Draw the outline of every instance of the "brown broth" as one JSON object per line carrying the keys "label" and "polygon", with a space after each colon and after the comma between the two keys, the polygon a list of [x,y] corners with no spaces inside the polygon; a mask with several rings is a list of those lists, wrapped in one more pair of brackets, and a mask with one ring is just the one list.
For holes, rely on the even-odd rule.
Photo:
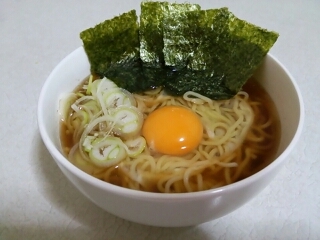
{"label": "brown broth", "polygon": [[[261,145],[267,146],[270,145],[270,148],[262,154],[258,155],[256,159],[252,160],[246,171],[244,171],[242,176],[237,180],[240,180],[254,174],[264,168],[271,163],[274,159],[276,155],[280,141],[281,126],[279,117],[278,112],[274,103],[270,96],[267,92],[254,78],[250,78],[243,87],[243,91],[247,92],[249,95],[251,100],[263,102],[263,106],[260,106],[259,111],[254,113],[255,117],[255,121],[259,120],[263,121],[272,115],[273,124],[272,124],[264,130],[272,137],[268,138],[265,138]],[[245,141],[243,145],[250,144],[248,141]]]}
{"label": "brown broth", "polygon": [[[257,100],[263,102],[258,112],[254,112],[255,120],[253,121],[264,121],[272,115],[273,123],[265,130],[271,137],[266,139],[261,143],[265,146],[271,145],[270,146],[267,151],[264,151],[263,154],[259,154],[256,158],[251,160],[250,163],[239,176],[235,181],[238,181],[254,174],[262,169],[268,165],[272,162],[276,154],[280,140],[280,135],[281,129],[280,122],[277,110],[274,103],[269,95],[263,87],[254,79],[250,78],[243,87],[242,90],[248,93],[250,97],[250,100],[256,101]],[[64,152],[67,156],[69,151],[74,144],[72,138],[72,134],[68,133],[66,126],[62,121],[60,127],[60,134],[61,144]],[[121,180],[119,175],[117,174],[114,178],[113,184],[121,186]],[[81,84],[75,88],[75,92],[84,91],[80,88],[88,81],[87,77]],[[208,176],[207,176],[207,171],[202,172],[203,178],[212,177],[212,172],[208,172]],[[252,142],[245,140],[241,147],[251,146]],[[222,171],[215,173],[221,176],[217,177],[223,179],[224,173],[225,172]],[[230,170],[232,175],[235,172],[234,168]],[[153,189],[145,189],[148,191],[156,191]]]}

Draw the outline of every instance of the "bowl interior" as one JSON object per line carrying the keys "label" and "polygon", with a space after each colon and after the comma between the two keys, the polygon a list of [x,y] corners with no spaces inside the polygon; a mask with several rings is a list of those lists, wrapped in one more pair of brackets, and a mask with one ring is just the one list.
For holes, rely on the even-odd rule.
{"label": "bowl interior", "polygon": [[[101,181],[94,179],[90,176],[85,174],[75,167],[63,156],[60,145],[59,132],[59,116],[58,112],[59,106],[59,99],[62,94],[73,91],[75,87],[79,85],[90,73],[90,66],[83,47],[80,47],[73,52],[60,62],[50,75],[44,85],[40,95],[38,109],[38,122],[41,135],[46,146],[51,154],[59,164],[64,166],[77,175],[89,179],[99,185],[101,184]],[[282,160],[289,154],[296,142],[301,132],[304,115],[302,99],[298,88],[293,78],[281,63],[272,56],[268,54],[261,65],[254,74],[257,80],[261,83],[271,96],[275,103],[280,116],[281,126],[281,139],[277,154],[278,160],[280,155]],[[276,161],[270,165],[277,164]],[[232,184],[226,187],[228,188],[234,184]]]}
{"label": "bowl interior", "polygon": [[[38,122],[41,135],[45,144],[50,152],[58,155],[59,158],[63,157],[60,144],[59,133],[59,98],[65,93],[72,92],[84,79],[84,78],[90,74],[90,66],[86,54],[81,46],[61,61],[49,76],[43,87],[39,98],[38,113]],[[50,110],[54,108],[54,111]]]}
{"label": "bowl interior", "polygon": [[298,87],[290,73],[286,69],[278,60],[269,54],[264,60],[261,66],[257,70],[254,75],[255,77],[266,90],[269,94],[274,102],[280,117],[281,127],[281,137],[277,153],[276,158],[285,153],[287,155],[291,150],[300,135],[302,129],[304,114],[302,98]]}

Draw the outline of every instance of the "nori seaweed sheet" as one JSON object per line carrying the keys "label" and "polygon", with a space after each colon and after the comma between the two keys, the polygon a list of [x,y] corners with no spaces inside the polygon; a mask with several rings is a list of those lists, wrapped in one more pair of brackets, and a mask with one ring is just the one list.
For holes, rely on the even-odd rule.
{"label": "nori seaweed sheet", "polygon": [[113,19],[107,20],[99,24],[80,33],[80,38],[82,39],[87,56],[91,66],[91,72],[101,76],[105,76],[111,79],[118,85],[131,91],[137,91],[144,83],[138,84],[137,82],[141,80],[138,73],[140,72],[141,64],[139,64],[140,58],[140,52],[139,29],[138,18],[134,9],[128,12],[115,17]]}
{"label": "nori seaweed sheet", "polygon": [[164,20],[164,54],[165,64],[174,67],[175,69],[170,80],[165,82],[165,87],[171,94],[180,95],[187,91],[191,90],[197,92],[213,99],[226,99],[230,98],[236,94],[258,66],[264,57],[277,39],[279,34],[265,30],[237,18],[226,8],[187,12],[185,18],[178,18],[168,15]]}
{"label": "nori seaweed sheet", "polygon": [[116,83],[120,87],[126,89],[131,92],[140,92],[157,87],[162,86],[165,79],[166,72],[163,68],[155,69],[152,67],[144,66],[140,58],[140,50],[139,27],[137,20],[136,10],[133,10],[121,15],[105,21],[80,33],[80,37],[82,41],[91,66],[91,72],[101,77],[105,76]]}
{"label": "nori seaweed sheet", "polygon": [[128,61],[124,64],[116,64],[112,65],[104,72],[103,76],[105,76],[116,83],[120,87],[125,89],[131,92],[137,93],[152,89],[154,89],[163,85],[165,80],[166,80],[167,70],[163,68],[156,68],[144,66],[141,59],[135,59],[130,62]]}
{"label": "nori seaweed sheet", "polygon": [[135,9],[80,33],[91,67],[92,73],[107,77],[115,82],[118,86],[126,89],[131,92],[140,92],[160,86],[164,87],[167,92],[174,95],[181,95],[188,91],[194,91],[213,99],[228,99],[236,94],[262,61],[264,57],[278,38],[278,34],[261,28],[235,17],[227,8],[204,10],[200,10],[200,6],[196,4],[172,4],[165,2],[155,2],[143,1],[141,6],[140,29],[138,24]]}
{"label": "nori seaweed sheet", "polygon": [[143,62],[148,66],[161,68],[163,65],[163,35],[162,26],[163,16],[162,12],[164,7],[169,4],[166,2],[141,2],[140,27],[140,57]]}
{"label": "nori seaweed sheet", "polygon": [[228,23],[229,33],[229,37],[224,40],[225,51],[229,52],[229,60],[230,65],[225,65],[223,69],[226,76],[226,85],[232,92],[236,93],[240,90],[242,86],[253,74],[262,61],[263,59],[279,37],[278,33],[261,28],[238,18],[229,11],[229,19]]}
{"label": "nori seaweed sheet", "polygon": [[163,2],[159,2],[143,1],[141,4],[140,27],[140,56],[145,66],[156,67],[163,67],[164,61],[163,50],[164,46],[163,39],[163,21],[167,15],[171,15],[177,18],[182,18],[185,16],[185,12],[191,11],[200,10],[200,5],[196,4],[190,4],[186,3],[182,4]]}

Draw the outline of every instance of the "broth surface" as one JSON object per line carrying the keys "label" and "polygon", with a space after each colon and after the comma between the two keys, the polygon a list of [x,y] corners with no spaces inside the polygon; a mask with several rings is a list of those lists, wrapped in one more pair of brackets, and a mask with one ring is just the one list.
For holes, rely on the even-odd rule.
{"label": "broth surface", "polygon": [[[269,95],[259,83],[255,79],[250,78],[243,87],[243,91],[249,94],[250,101],[255,101],[264,104],[258,104],[253,108],[254,116],[254,122],[266,122],[270,117],[272,120],[272,124],[263,130],[268,136],[259,142],[259,146],[266,149],[252,158],[249,163],[244,166],[240,173],[237,173],[237,167],[229,168],[221,168],[214,171],[211,169],[205,169],[201,172],[201,176],[204,180],[212,178],[214,173],[215,182],[214,187],[219,187],[243,179],[252,175],[259,171],[271,163],[275,157],[280,140],[280,120],[275,106]],[[129,183],[128,176],[118,169],[118,165],[107,168],[109,169],[101,169],[101,172],[97,171],[93,175],[98,178],[116,185],[146,191],[158,192],[157,183],[156,182],[166,174],[162,172],[156,173],[152,173],[152,176],[147,175],[142,178],[147,179],[144,184],[138,186],[132,183]],[[60,128],[60,134],[61,144],[65,155],[68,156],[70,150],[74,144],[72,134],[67,128],[65,123],[61,121]],[[249,140],[247,137],[239,148],[250,148],[253,142]],[[237,176],[232,182],[221,184],[227,176]],[[81,88],[89,80],[86,78],[83,83],[75,88],[75,92],[84,92]],[[238,149],[234,151],[240,155],[236,157],[238,159],[245,158],[243,151]],[[179,191],[180,188],[182,192],[186,190],[177,183],[175,187],[175,192]],[[113,173],[106,178],[104,172],[109,170]],[[194,179],[189,180],[195,185],[196,180]],[[149,154],[157,155],[154,152]]]}

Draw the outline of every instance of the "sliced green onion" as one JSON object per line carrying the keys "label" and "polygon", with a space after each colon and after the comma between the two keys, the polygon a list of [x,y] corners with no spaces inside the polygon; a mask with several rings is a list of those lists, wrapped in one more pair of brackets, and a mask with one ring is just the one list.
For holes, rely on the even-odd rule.
{"label": "sliced green onion", "polygon": [[93,81],[93,77],[94,76],[90,75],[87,87],[86,94],[88,94],[86,95],[91,94],[92,83]]}
{"label": "sliced green onion", "polygon": [[137,138],[128,140],[124,142],[125,146],[128,156],[132,157],[136,157],[140,154],[142,153],[145,148],[146,144],[146,141],[144,137],[138,136]]}
{"label": "sliced green onion", "polygon": [[143,114],[135,107],[136,102],[132,94],[125,90],[117,87],[115,83],[106,78],[94,80],[91,75],[87,87],[87,94],[93,94],[90,96],[85,96],[76,100],[72,107],[75,112],[75,125],[83,125],[83,132],[81,134],[79,142],[81,147],[79,153],[88,161],[98,167],[107,167],[116,164],[128,156],[135,157],[145,150],[146,142],[143,137],[138,136],[142,126],[143,120]]}
{"label": "sliced green onion", "polygon": [[99,111],[100,113],[100,109],[96,101],[94,100],[90,100],[88,101],[82,105],[82,106],[88,110],[94,115],[98,113]]}
{"label": "sliced green onion", "polygon": [[103,98],[105,102],[107,108],[116,108],[123,105],[128,106],[136,105],[134,99],[130,94],[129,92],[125,92],[125,90],[118,88],[113,88],[104,92]]}
{"label": "sliced green onion", "polygon": [[75,102],[77,98],[77,95],[74,93],[70,93],[68,94],[64,94],[60,97],[59,104],[59,112],[60,118],[63,122],[64,121],[68,118],[68,114],[71,106],[72,106],[73,102]]}
{"label": "sliced green onion", "polygon": [[141,130],[143,119],[142,113],[135,107],[131,106],[121,106],[113,110],[111,114],[111,115],[115,120],[115,126],[113,131],[118,135],[126,139],[127,139],[136,135],[137,135],[140,130]]}
{"label": "sliced green onion", "polygon": [[74,102],[71,106],[72,109],[76,112],[80,111],[80,107],[82,103],[82,102],[86,102],[92,100],[93,100],[95,99],[91,96],[84,96],[80,98],[79,98],[75,101]]}
{"label": "sliced green onion", "polygon": [[110,80],[105,77],[101,79],[98,79],[92,82],[91,91],[93,96],[97,96],[99,92],[100,94],[107,90],[114,88],[118,88],[118,87],[114,82]]}
{"label": "sliced green onion", "polygon": [[97,93],[97,91],[98,87],[101,82],[101,79],[96,79],[98,80],[93,81],[91,85],[90,91],[91,91],[92,96],[96,97]]}
{"label": "sliced green onion", "polygon": [[115,137],[106,137],[108,138],[98,139],[92,141],[92,146],[89,152],[89,157],[92,162],[93,163],[97,166],[102,167],[108,167],[116,164],[122,160],[126,157],[126,152],[123,146],[123,143],[119,138]]}
{"label": "sliced green onion", "polygon": [[81,115],[82,119],[83,126],[84,125],[86,124],[89,123],[90,117],[89,119],[89,114],[85,111],[84,110],[80,110],[78,113]]}
{"label": "sliced green onion", "polygon": [[84,149],[86,152],[90,152],[93,146],[92,147],[92,143],[96,138],[96,136],[87,136],[84,140],[83,144],[82,145]]}
{"label": "sliced green onion", "polygon": [[101,91],[103,91],[113,88],[118,88],[118,87],[114,82],[110,80],[105,77],[101,80]]}

